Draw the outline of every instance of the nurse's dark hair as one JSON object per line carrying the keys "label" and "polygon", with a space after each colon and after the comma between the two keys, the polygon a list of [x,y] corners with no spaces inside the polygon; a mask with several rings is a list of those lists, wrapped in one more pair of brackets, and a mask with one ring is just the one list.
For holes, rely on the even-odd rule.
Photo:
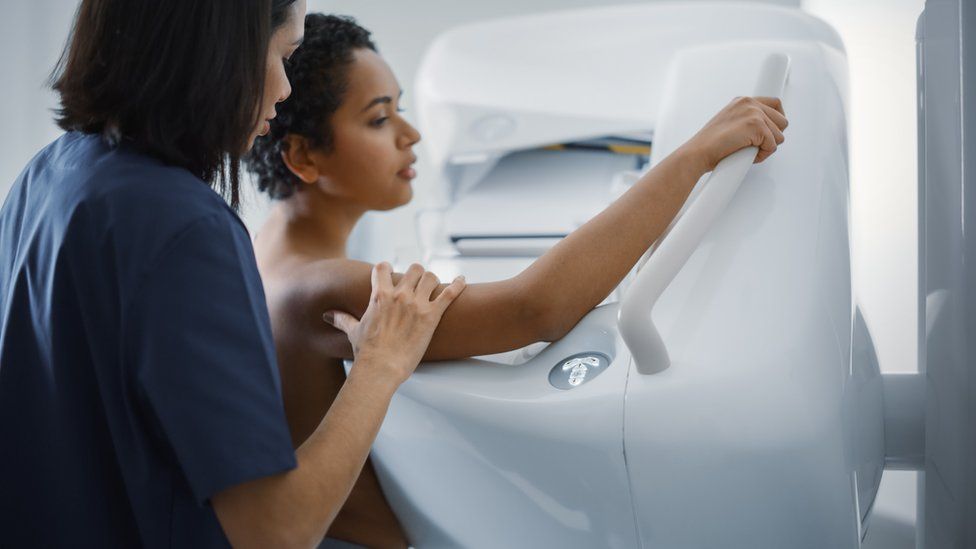
{"label": "nurse's dark hair", "polygon": [[264,90],[268,47],[274,30],[287,21],[294,0],[82,0],[66,47],[51,77],[52,87],[60,94],[60,108],[56,109],[56,121],[63,130],[100,134],[111,142],[125,141],[166,163],[183,167],[213,186],[236,209],[239,203],[240,160],[258,120]]}
{"label": "nurse's dark hair", "polygon": [[245,159],[247,167],[255,174],[259,189],[276,199],[285,198],[293,194],[301,186],[301,180],[290,171],[282,159],[282,152],[288,147],[284,139],[289,133],[305,137],[311,146],[326,152],[333,150],[334,142],[330,119],[341,104],[348,85],[348,70],[354,59],[354,52],[358,49],[376,50],[369,31],[360,26],[351,17],[313,13],[306,16],[304,42],[293,55],[286,69],[293,93],[277,107],[277,117],[271,121],[271,130],[267,135],[256,139],[252,149]]}

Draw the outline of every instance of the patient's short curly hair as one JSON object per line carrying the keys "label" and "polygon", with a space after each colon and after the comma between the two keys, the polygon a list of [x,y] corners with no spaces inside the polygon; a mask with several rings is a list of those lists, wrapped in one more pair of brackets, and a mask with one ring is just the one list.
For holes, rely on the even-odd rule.
{"label": "patient's short curly hair", "polygon": [[371,39],[371,33],[359,25],[350,17],[314,13],[306,15],[304,41],[294,53],[286,69],[292,89],[290,97],[277,106],[277,117],[270,122],[270,133],[257,139],[245,160],[248,169],[256,176],[259,189],[266,192],[274,199],[289,197],[302,182],[287,167],[280,156],[286,145],[284,139],[287,134],[300,135],[308,139],[311,145],[326,151],[331,150],[334,144],[330,120],[341,104],[348,85],[348,68],[353,63],[355,49],[377,50]]}

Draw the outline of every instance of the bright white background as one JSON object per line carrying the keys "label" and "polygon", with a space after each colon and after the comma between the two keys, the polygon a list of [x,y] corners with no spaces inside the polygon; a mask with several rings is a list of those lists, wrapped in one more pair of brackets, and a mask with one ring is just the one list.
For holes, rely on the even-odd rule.
{"label": "bright white background", "polygon": [[[917,219],[914,25],[924,0],[802,0],[802,8],[828,21],[839,31],[847,47],[851,72],[851,210],[855,289],[876,342],[883,371],[907,372],[916,370]],[[0,26],[0,72],[3,82],[0,116],[0,200],[34,153],[60,133],[53,123],[50,110],[57,104],[44,82],[64,45],[77,0],[16,0],[4,2]],[[308,0],[309,11],[323,11],[353,15],[374,34],[381,51],[399,77],[409,113],[413,76],[426,46],[439,33],[455,25],[489,18],[578,7],[639,2],[622,0],[496,0],[477,2],[470,0]],[[424,175],[425,163],[421,160],[414,204],[394,212],[373,216],[366,228],[357,235],[359,242],[369,242],[389,257],[413,246],[413,214],[430,194]],[[887,475],[877,513],[892,519],[895,530],[915,517],[912,474]],[[259,228],[267,204],[252,193],[243,215],[252,231]],[[899,547],[898,542],[894,538],[869,540],[878,547]],[[771,3],[796,6],[801,0],[777,0]]]}

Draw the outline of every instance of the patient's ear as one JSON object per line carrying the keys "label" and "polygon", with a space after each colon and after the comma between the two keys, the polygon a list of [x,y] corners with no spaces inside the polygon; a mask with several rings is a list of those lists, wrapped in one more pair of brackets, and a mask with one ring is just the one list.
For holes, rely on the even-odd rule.
{"label": "patient's ear", "polygon": [[293,134],[289,134],[284,137],[281,155],[283,161],[289,170],[297,177],[305,183],[310,184],[316,183],[319,179],[320,173],[310,149],[308,141],[305,137]]}

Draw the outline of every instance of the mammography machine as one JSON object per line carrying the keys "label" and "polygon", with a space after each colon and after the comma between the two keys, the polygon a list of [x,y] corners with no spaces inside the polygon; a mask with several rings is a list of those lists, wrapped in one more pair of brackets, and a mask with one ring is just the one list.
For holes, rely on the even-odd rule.
{"label": "mammography machine", "polygon": [[883,376],[851,286],[848,220],[848,94],[846,57],[840,38],[828,25],[796,9],[733,3],[648,4],[520,17],[460,27],[441,36],[429,50],[416,81],[419,118],[440,194],[438,206],[420,220],[426,265],[445,279],[464,273],[471,283],[510,277],[621,194],[644,171],[672,152],[736,95],[781,96],[790,118],[787,144],[764,164],[752,165],[755,149],[733,154],[701,180],[670,229],[614,293],[561,340],[488,357],[422,364],[395,396],[372,455],[387,497],[416,547],[858,548],[870,525],[872,504],[885,468],[920,470],[919,545],[926,548],[973,547],[976,374],[966,359],[976,345],[970,313],[976,310],[976,279],[964,259],[975,256],[962,228],[975,220],[976,202],[963,191],[976,174],[976,148],[963,149],[963,128],[976,131],[976,92],[975,49],[961,29],[973,24],[975,7],[931,0],[919,24],[920,375]]}

